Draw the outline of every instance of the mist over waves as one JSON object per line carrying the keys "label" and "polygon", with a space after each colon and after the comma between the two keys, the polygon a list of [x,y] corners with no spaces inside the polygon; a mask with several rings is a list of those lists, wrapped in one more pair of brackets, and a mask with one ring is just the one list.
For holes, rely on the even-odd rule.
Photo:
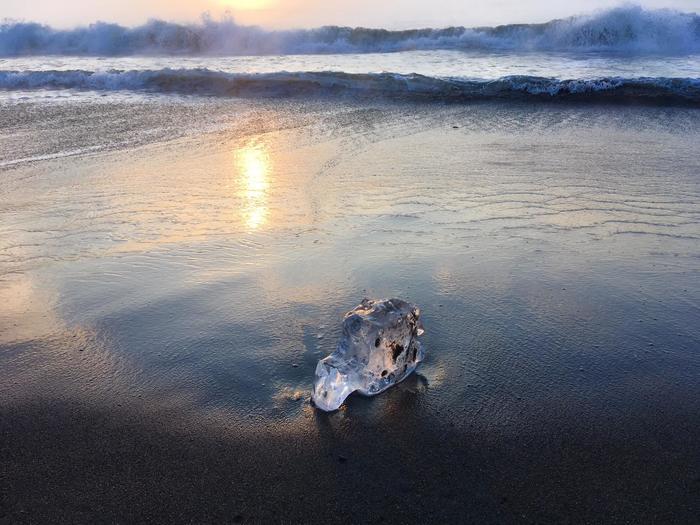
{"label": "mist over waves", "polygon": [[608,51],[639,54],[651,53],[676,55],[700,53],[700,15],[670,10],[646,10],[638,6],[624,6],[587,15],[580,15],[539,24],[515,24],[492,27],[467,28],[463,27],[432,28],[395,31],[376,29],[329,26],[314,29],[273,31],[251,26],[238,25],[233,19],[214,20],[204,15],[198,23],[181,24],[154,19],[141,26],[130,27],[104,22],[64,30],[30,22],[6,21],[0,25],[0,56],[9,57],[40,55],[78,55],[101,56],[158,55],[254,55],[277,54],[356,53],[443,49],[492,51]]}

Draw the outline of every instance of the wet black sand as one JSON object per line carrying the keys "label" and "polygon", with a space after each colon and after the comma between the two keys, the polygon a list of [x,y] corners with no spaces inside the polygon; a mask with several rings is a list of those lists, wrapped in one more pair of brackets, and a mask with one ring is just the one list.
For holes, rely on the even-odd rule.
{"label": "wet black sand", "polygon": [[[439,422],[408,417],[368,425],[362,418],[362,402],[349,411],[359,415],[337,426],[325,414],[314,414],[291,436],[264,428],[241,435],[233,428],[213,429],[193,421],[177,421],[134,411],[86,406],[80,403],[40,402],[2,410],[2,521],[34,523],[154,522],[163,523],[256,522],[345,523],[351,522],[610,523],[693,523],[697,520],[700,495],[698,404],[659,411],[643,434],[633,430],[648,414],[629,413],[600,421],[566,415],[528,435],[504,437],[481,430],[460,433],[450,427],[451,414],[435,414]],[[415,403],[415,394],[391,394],[401,403]]]}
{"label": "wet black sand", "polygon": [[[194,113],[204,122],[212,103],[184,102],[159,121],[165,102],[118,109],[120,115],[142,112],[158,144],[125,145],[106,132],[114,108],[84,105],[82,119],[97,122],[95,143],[108,143],[97,152],[32,162],[12,158],[19,131],[0,138],[4,168],[0,198],[0,521],[6,523],[697,523],[700,510],[700,195],[697,117],[683,109],[508,106],[452,108],[379,106],[255,108],[235,120],[235,130],[163,140],[171,121]],[[422,307],[427,355],[416,375],[373,399],[351,396],[343,409],[330,415],[316,412],[307,402],[315,363],[336,344],[342,314],[365,297],[402,297]],[[32,118],[18,118],[34,145],[15,154],[25,159],[73,149],[72,108],[48,112],[62,135],[44,148],[47,123],[32,132]]]}

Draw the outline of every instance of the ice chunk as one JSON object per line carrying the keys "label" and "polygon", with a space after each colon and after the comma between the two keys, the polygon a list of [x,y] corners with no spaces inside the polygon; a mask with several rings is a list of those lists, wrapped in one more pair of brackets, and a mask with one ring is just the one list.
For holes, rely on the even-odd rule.
{"label": "ice chunk", "polygon": [[423,333],[419,308],[400,299],[376,300],[364,299],[359,305],[345,315],[343,323],[343,334],[334,352],[317,363],[312,399],[315,406],[325,411],[335,411],[353,391],[357,391],[364,395],[375,395],[406,378],[424,358],[424,352],[417,337]]}

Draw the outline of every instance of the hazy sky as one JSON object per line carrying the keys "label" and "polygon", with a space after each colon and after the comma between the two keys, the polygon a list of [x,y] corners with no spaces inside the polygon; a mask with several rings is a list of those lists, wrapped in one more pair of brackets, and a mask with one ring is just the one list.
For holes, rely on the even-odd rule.
{"label": "hazy sky", "polygon": [[[98,20],[113,21],[128,25],[139,24],[152,17],[176,21],[191,21],[206,11],[217,17],[229,10],[238,22],[278,28],[307,27],[329,24],[395,28],[456,25],[490,25],[515,22],[535,22],[620,5],[618,0],[477,0],[0,0],[0,18],[7,18],[41,22],[60,27],[89,23]],[[686,11],[700,11],[700,0],[640,0],[634,3],[650,8],[668,7]]]}

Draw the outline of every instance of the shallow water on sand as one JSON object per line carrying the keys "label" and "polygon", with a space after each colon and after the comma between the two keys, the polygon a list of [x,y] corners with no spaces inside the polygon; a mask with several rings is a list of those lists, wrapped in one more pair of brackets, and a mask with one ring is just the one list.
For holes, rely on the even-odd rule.
{"label": "shallow water on sand", "polygon": [[[574,511],[589,518],[604,508],[617,517],[692,517],[700,430],[700,173],[698,114],[695,110],[483,104],[465,107],[224,102],[189,98],[167,105],[161,100],[83,105],[83,115],[91,115],[93,151],[71,154],[77,130],[66,122],[72,113],[54,105],[25,107],[37,119],[16,116],[16,127],[0,137],[4,165],[0,183],[0,409],[8,418],[40,403],[76,402],[115,414],[125,410],[186,414],[189,434],[221,425],[254,441],[271,435],[309,448],[261,460],[261,480],[272,463],[296,468],[300,457],[313,464],[314,450],[360,462],[365,470],[331,490],[323,508],[346,503],[355,519],[367,517],[345,492],[382,483],[384,472],[366,463],[379,455],[404,474],[405,492],[420,490],[427,497],[409,503],[394,516],[481,517],[485,511],[505,522],[526,513],[532,519],[557,519]],[[420,305],[424,316],[427,359],[411,379],[373,399],[351,396],[341,412],[319,417],[307,403],[316,360],[333,349],[343,314],[365,297],[401,297]],[[278,495],[268,496],[271,508],[256,508],[256,497],[240,489],[246,515],[263,520],[297,488],[277,470]],[[480,481],[455,475],[461,490],[437,497],[432,491],[456,461]],[[127,114],[150,124],[137,130],[115,126]],[[325,469],[318,479],[302,479],[312,490],[338,473]],[[14,474],[27,471],[20,452],[12,451]],[[422,448],[444,437],[451,449]],[[388,440],[374,450],[362,435]],[[14,149],[17,128],[23,130],[26,144]],[[50,142],[40,139],[51,129],[63,130]],[[174,120],[193,132],[171,132]],[[542,506],[552,493],[561,496],[555,505]],[[412,437],[410,443],[397,443],[401,431]],[[489,446],[499,455],[479,457]]]}

